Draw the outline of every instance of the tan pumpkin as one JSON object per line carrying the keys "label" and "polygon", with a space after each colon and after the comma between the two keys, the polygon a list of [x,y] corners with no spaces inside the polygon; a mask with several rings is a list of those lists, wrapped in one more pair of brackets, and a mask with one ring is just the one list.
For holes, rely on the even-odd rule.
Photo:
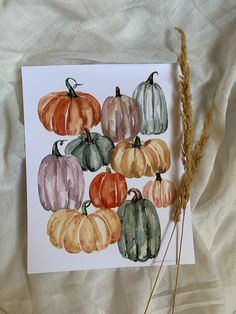
{"label": "tan pumpkin", "polygon": [[117,142],[124,140],[132,140],[137,134],[139,130],[140,126],[140,115],[138,106],[133,98],[126,95],[121,95],[119,87],[116,87],[116,93],[115,97],[111,96],[107,97],[103,104],[102,110],[101,125],[102,131],[105,136],[109,137],[112,141]]}
{"label": "tan pumpkin", "polygon": [[142,193],[144,198],[150,200],[155,206],[159,208],[162,207],[167,207],[173,204],[176,199],[177,195],[177,192],[174,183],[171,181],[162,179],[160,173],[156,173],[156,180],[152,181],[150,181],[145,185],[143,189],[143,193]]}
{"label": "tan pumpkin", "polygon": [[74,253],[78,253],[81,251],[88,253],[105,249],[110,244],[114,243],[119,240],[121,228],[120,220],[116,212],[109,209],[103,210],[98,210],[94,213],[88,214],[86,208],[92,203],[89,201],[85,201],[82,205],[82,213],[73,209],[62,209],[54,213],[49,219],[47,227],[47,232],[51,242],[55,247],[60,248],[64,247],[67,252]]}
{"label": "tan pumpkin", "polygon": [[[44,126],[48,131],[52,131],[59,135],[78,135],[82,133],[86,128],[89,129],[94,126],[98,124],[101,118],[101,108],[99,103],[94,96],[87,93],[77,92],[73,89],[79,85],[73,78],[67,78],[65,82],[68,91],[58,92],[52,92],[44,96],[39,100],[38,109],[38,114],[40,120]],[[72,79],[76,84],[72,87],[69,82]]]}
{"label": "tan pumpkin", "polygon": [[170,165],[170,153],[167,144],[163,141],[159,139],[151,139],[144,142],[137,136],[134,142],[124,141],[117,144],[114,149],[112,153],[111,160],[111,166],[115,171],[120,173],[124,176],[128,178],[134,177],[138,178],[142,176],[154,176],[156,172],[164,173],[169,169]]}

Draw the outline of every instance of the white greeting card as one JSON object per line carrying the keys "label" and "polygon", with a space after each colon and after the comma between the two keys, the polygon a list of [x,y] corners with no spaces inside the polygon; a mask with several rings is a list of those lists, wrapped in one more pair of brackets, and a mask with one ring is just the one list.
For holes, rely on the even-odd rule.
{"label": "white greeting card", "polygon": [[[170,216],[176,197],[176,192],[183,171],[180,157],[181,133],[178,97],[178,70],[176,64],[104,64],[100,65],[32,66],[22,67],[26,153],[27,184],[28,238],[28,273],[35,273],[105,268],[159,265],[167,245],[173,226]],[[186,211],[181,264],[190,264],[195,263],[190,206]],[[169,248],[165,261],[166,265],[175,265],[180,237],[180,223]]]}

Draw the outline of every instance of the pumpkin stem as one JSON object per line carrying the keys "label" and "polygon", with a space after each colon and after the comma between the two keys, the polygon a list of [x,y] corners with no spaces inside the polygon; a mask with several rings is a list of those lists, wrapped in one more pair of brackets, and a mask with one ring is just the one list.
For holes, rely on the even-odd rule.
{"label": "pumpkin stem", "polygon": [[89,214],[87,212],[87,207],[89,207],[91,203],[91,201],[89,200],[85,201],[84,201],[81,208],[82,208],[82,213],[85,215]]}
{"label": "pumpkin stem", "polygon": [[153,71],[155,72],[152,72],[146,81],[146,83],[151,84],[149,85],[153,85],[154,81],[153,80],[154,73],[155,74],[159,75],[157,71]]}
{"label": "pumpkin stem", "polygon": [[106,171],[107,173],[111,173],[111,171],[110,167],[106,167]]}
{"label": "pumpkin stem", "polygon": [[128,194],[130,195],[132,191],[134,194],[135,194],[132,199],[133,202],[136,202],[142,199],[142,195],[140,191],[139,190],[135,188],[131,188],[130,190],[129,188]]}
{"label": "pumpkin stem", "polygon": [[141,141],[139,137],[137,136],[136,136],[135,140],[132,146],[135,148],[140,148],[141,144]]}
{"label": "pumpkin stem", "polygon": [[[66,86],[68,89],[68,96],[71,98],[77,98],[78,96],[75,91],[75,88],[78,86],[83,85],[78,83],[77,82],[75,79],[71,78],[67,78],[65,82]],[[75,85],[74,86],[70,85],[69,80],[73,80],[75,83]]]}
{"label": "pumpkin stem", "polygon": [[121,97],[122,96],[120,92],[120,89],[117,85],[116,89],[116,93],[115,97]]}
{"label": "pumpkin stem", "polygon": [[162,180],[161,174],[158,172],[156,174],[156,180],[161,182]]}
{"label": "pumpkin stem", "polygon": [[89,130],[90,129],[84,128],[85,133],[86,131],[86,137],[87,135],[86,139],[87,143],[91,144],[94,143],[92,137],[91,138],[91,134]]}
{"label": "pumpkin stem", "polygon": [[57,141],[53,144],[52,151],[52,155],[53,155],[57,157],[62,157],[62,156],[59,151],[58,148],[58,143],[60,143],[60,145],[63,145],[63,142],[68,140],[59,140]]}

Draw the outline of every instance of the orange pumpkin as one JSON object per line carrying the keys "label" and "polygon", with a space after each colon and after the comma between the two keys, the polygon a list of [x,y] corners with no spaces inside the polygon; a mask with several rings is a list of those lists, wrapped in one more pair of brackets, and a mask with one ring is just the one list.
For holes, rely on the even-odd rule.
{"label": "orange pumpkin", "polygon": [[161,177],[160,173],[156,173],[156,180],[152,181],[150,181],[144,186],[143,191],[143,197],[151,201],[155,206],[159,208],[162,207],[167,207],[173,204],[173,203],[176,199],[177,195],[177,192],[175,186],[173,182],[169,180],[163,180]]}
{"label": "orange pumpkin", "polygon": [[121,226],[118,215],[113,211],[109,209],[105,210],[98,210],[94,213],[88,214],[86,208],[90,205],[91,201],[85,201],[82,206],[82,213],[73,209],[62,209],[54,213],[50,218],[47,227],[47,232],[51,242],[55,247],[60,248],[64,247],[67,252],[74,253],[78,253],[81,251],[88,253],[105,249],[110,244],[114,243],[119,240],[120,236]]}
{"label": "orange pumpkin", "polygon": [[[78,135],[84,132],[85,128],[89,129],[94,126],[98,124],[101,118],[101,108],[99,102],[91,95],[87,93],[77,92],[75,91],[75,87],[79,85],[73,78],[67,78],[65,82],[68,91],[58,92],[52,92],[44,96],[39,100],[38,109],[38,114],[40,120],[44,126],[48,131],[52,131],[59,135]],[[70,85],[69,80],[72,80],[76,83],[73,87]]]}
{"label": "orange pumpkin", "polygon": [[137,135],[134,142],[126,141],[121,142],[116,145],[112,153],[111,160],[111,166],[115,171],[119,172],[126,177],[129,178],[135,177],[138,178],[142,176],[154,176],[156,172],[164,173],[169,169],[170,165],[170,153],[167,144],[163,141],[159,139],[152,139],[142,142]]}
{"label": "orange pumpkin", "polygon": [[110,167],[106,167],[106,172],[99,173],[91,182],[89,190],[89,194],[91,201],[95,207],[104,208],[114,208],[120,206],[122,202],[126,199],[127,193],[127,184],[124,176],[119,173],[111,173]]}

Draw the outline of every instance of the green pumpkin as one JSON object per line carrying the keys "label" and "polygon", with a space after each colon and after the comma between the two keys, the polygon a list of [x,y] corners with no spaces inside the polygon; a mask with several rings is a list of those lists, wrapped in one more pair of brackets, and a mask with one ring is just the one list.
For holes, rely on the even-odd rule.
{"label": "green pumpkin", "polygon": [[101,167],[109,164],[110,160],[111,153],[114,147],[114,143],[107,137],[94,132],[90,133],[88,129],[85,129],[86,134],[82,134],[77,138],[68,143],[65,149],[65,154],[74,156],[78,159],[81,166],[82,170],[88,170],[92,172],[97,171]]}
{"label": "green pumpkin", "polygon": [[140,132],[143,134],[159,134],[163,133],[167,130],[168,124],[168,115],[166,101],[162,88],[157,83],[153,81],[153,76],[155,73],[158,74],[157,72],[152,72],[146,81],[139,84],[136,88],[133,94],[133,98],[135,99],[137,104],[139,108],[141,120]]}
{"label": "green pumpkin", "polygon": [[133,261],[137,261],[144,262],[148,260],[156,257],[158,253],[160,248],[161,236],[161,231],[159,219],[156,209],[151,201],[142,198],[141,192],[136,189],[129,189],[128,194],[134,191],[135,195],[132,200],[124,201],[117,211],[121,221],[121,234],[120,239],[118,243],[119,250],[122,256],[129,259]]}

